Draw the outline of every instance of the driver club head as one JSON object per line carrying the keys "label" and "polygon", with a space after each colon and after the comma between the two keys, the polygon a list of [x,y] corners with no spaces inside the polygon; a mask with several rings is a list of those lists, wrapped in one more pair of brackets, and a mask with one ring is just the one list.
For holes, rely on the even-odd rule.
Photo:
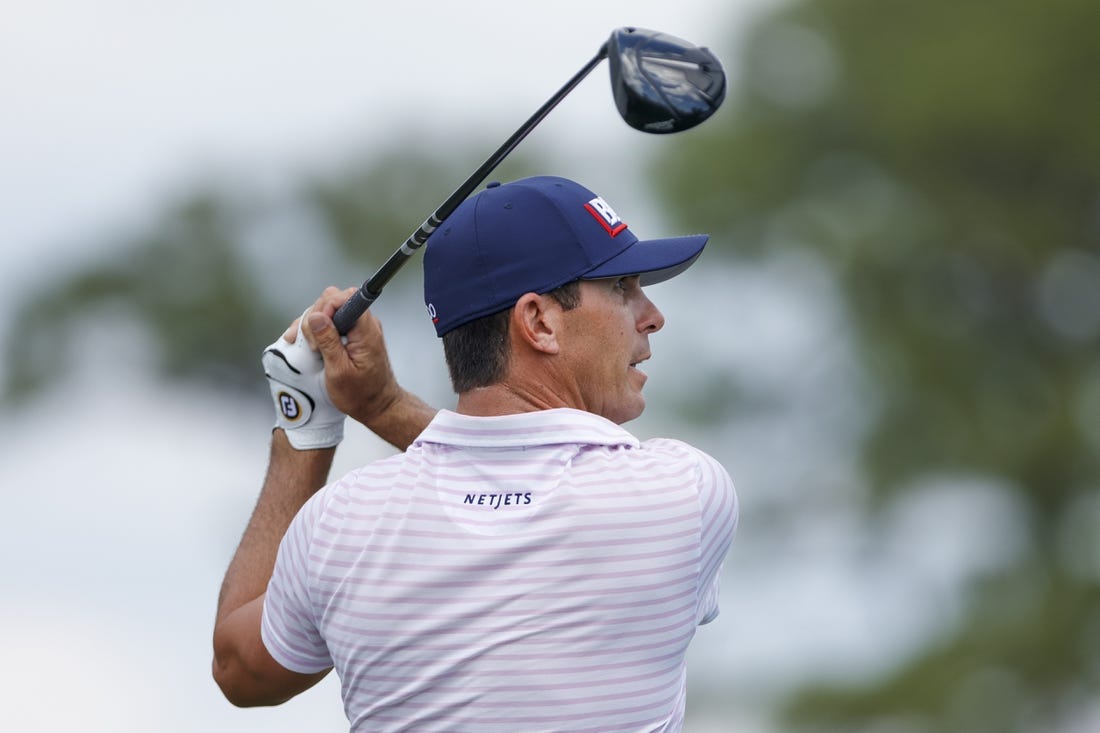
{"label": "driver club head", "polygon": [[612,88],[615,102],[621,116],[631,127],[649,133],[664,134],[690,129],[709,118],[720,106],[726,94],[725,73],[717,57],[709,50],[665,33],[632,27],[624,27],[614,31],[607,45]]}

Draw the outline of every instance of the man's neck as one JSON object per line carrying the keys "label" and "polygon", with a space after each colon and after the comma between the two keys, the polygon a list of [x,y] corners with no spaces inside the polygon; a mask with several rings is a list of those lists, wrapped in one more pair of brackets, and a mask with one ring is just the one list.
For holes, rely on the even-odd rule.
{"label": "man's neck", "polygon": [[553,391],[542,386],[531,387],[501,382],[487,387],[476,388],[462,393],[458,396],[456,412],[472,416],[493,416],[515,414],[565,407],[576,407]]}

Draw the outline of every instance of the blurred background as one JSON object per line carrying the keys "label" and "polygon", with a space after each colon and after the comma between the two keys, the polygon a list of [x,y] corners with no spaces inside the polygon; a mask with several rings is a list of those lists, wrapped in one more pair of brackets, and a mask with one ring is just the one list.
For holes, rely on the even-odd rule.
{"label": "blurred background", "polygon": [[[346,729],[335,678],[277,710],[234,710],[209,679],[210,635],[218,585],[260,488],[272,418],[257,355],[328,284],[359,285],[465,177],[624,24],[659,29],[715,50],[732,82],[726,105],[707,125],[673,137],[641,135],[618,119],[602,67],[577,89],[493,176],[505,180],[535,172],[571,176],[597,191],[643,236],[708,231],[712,245],[690,274],[651,289],[669,323],[653,341],[647,414],[629,426],[641,437],[680,436],[720,458],[734,477],[742,500],[742,525],[724,569],[721,618],[698,632],[690,658],[688,732],[1093,733],[1100,730],[1100,288],[1099,4],[1088,0],[905,3],[892,0],[682,0],[404,2],[379,8],[346,0],[192,3],[48,0],[7,9],[0,33],[0,195],[2,383],[0,557],[1,728],[12,731],[282,731]],[[376,305],[402,383],[437,406],[453,406],[438,343],[422,307],[418,261],[401,272]],[[392,450],[353,425],[336,461],[339,472]]]}

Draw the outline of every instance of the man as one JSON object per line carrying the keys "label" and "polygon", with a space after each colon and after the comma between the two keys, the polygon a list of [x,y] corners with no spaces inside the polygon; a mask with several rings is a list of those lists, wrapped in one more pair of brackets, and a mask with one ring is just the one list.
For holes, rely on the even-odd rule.
{"label": "man", "polygon": [[[719,569],[735,529],[738,505],[730,477],[715,460],[679,440],[639,440],[619,426],[643,412],[645,375],[637,366],[650,357],[649,338],[665,321],[641,287],[679,274],[701,254],[706,235],[640,242],[602,198],[565,178],[539,177],[489,187],[464,202],[427,243],[424,264],[425,296],[458,397],[456,411],[435,411],[398,386],[387,362],[380,327],[367,313],[341,343],[330,316],[352,291],[327,290],[300,323],[305,340],[288,331],[264,356],[279,416],[264,490],[223,584],[214,636],[214,676],[235,705],[275,705],[304,690],[336,667],[351,730],[546,731],[680,730],[685,709],[685,652],[697,626],[716,617]],[[320,490],[341,436],[344,412],[406,451],[363,467]],[[323,356],[324,368],[308,366],[308,338]]]}

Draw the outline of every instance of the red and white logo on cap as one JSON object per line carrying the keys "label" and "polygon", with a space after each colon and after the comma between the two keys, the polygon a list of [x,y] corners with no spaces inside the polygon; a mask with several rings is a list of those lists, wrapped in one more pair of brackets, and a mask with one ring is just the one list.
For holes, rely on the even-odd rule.
{"label": "red and white logo on cap", "polygon": [[585,204],[585,208],[604,228],[609,234],[613,237],[625,230],[628,226],[601,197],[597,197]]}

